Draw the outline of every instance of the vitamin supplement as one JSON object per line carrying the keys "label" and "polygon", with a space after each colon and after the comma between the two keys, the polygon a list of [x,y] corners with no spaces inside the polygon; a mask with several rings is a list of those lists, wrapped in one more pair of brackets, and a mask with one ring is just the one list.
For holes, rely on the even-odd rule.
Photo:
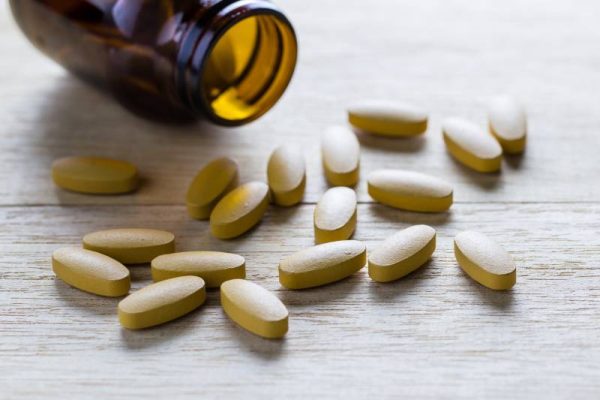
{"label": "vitamin supplement", "polygon": [[174,237],[172,233],[164,231],[152,229],[122,228],[99,231],[87,234],[83,239],[83,248],[99,252],[115,259],[125,264],[136,264],[149,262],[156,257],[163,254],[171,253],[175,252]]}
{"label": "vitamin supplement", "polygon": [[503,149],[507,153],[514,154],[523,153],[526,142],[527,124],[526,113],[523,107],[512,98],[508,96],[500,96],[495,98],[490,102],[489,109],[489,127],[490,131],[498,141]]}
{"label": "vitamin supplement", "polygon": [[368,268],[369,276],[374,280],[378,282],[387,282],[399,279],[414,271],[423,265],[431,258],[436,246],[436,233],[434,229],[426,225],[415,225],[396,233],[388,238],[375,250],[369,254],[368,261]]}
{"label": "vitamin supplement", "polygon": [[221,286],[221,304],[226,314],[238,325],[254,334],[261,336],[265,338],[274,339],[283,337],[288,332],[288,311],[284,304],[272,293],[258,285],[249,281],[241,279],[234,279],[224,282]]}
{"label": "vitamin supplement", "polygon": [[219,239],[230,239],[241,235],[249,230],[257,224],[262,218],[268,208],[269,198],[269,189],[267,185],[261,182],[250,182],[236,188],[225,196],[216,206],[213,210],[210,217],[210,225],[212,234]]}
{"label": "vitamin supplement", "polygon": [[443,134],[447,149],[452,156],[461,163],[474,170],[480,172],[494,172],[500,170],[501,166],[502,152],[502,148],[492,136],[469,121],[457,118],[451,118],[444,121],[443,126]]}
{"label": "vitamin supplement", "polygon": [[356,105],[348,109],[348,119],[350,124],[364,132],[378,135],[394,137],[404,137],[420,135],[427,130],[428,116],[426,111],[416,106],[409,104],[378,101],[372,101]]}
{"label": "vitamin supplement", "polygon": [[135,166],[127,162],[123,161],[97,157],[82,157],[76,156],[57,159],[52,165],[52,175],[54,183],[63,189],[76,192],[90,194],[121,194],[131,192],[138,188],[138,173]]}
{"label": "vitamin supplement", "polygon": [[216,205],[224,196],[238,185],[238,167],[235,161],[226,157],[222,157],[214,160],[205,165],[197,174],[189,187],[186,198],[186,202],[189,215],[193,218],[203,220],[209,218],[212,211]]}
{"label": "vitamin supplement", "polygon": [[152,260],[151,265],[152,277],[154,281],[160,281],[179,276],[193,275],[201,277],[208,288],[217,288],[224,282],[231,279],[240,278],[245,278],[245,261],[244,257],[234,254],[222,252],[210,251],[188,251],[183,252],[161,255]]}
{"label": "vitamin supplement", "polygon": [[269,159],[267,170],[267,174],[268,182],[275,204],[282,206],[291,206],[300,202],[304,194],[306,182],[305,163],[304,159],[301,153],[291,146],[281,146],[274,150]]}
{"label": "vitamin supplement", "polygon": [[360,146],[358,140],[353,132],[345,127],[335,126],[327,129],[322,138],[321,144],[322,150],[322,160],[326,178],[329,183],[334,186],[354,186],[358,182],[359,176],[360,154]]}
{"label": "vitamin supplement", "polygon": [[427,212],[443,212],[451,207],[453,200],[453,189],[451,185],[440,179],[422,173],[400,170],[385,169],[372,172],[368,177],[368,191],[371,197],[381,203],[393,207],[410,211]]}
{"label": "vitamin supplement", "polygon": [[161,324],[175,319],[187,314],[197,308],[205,302],[206,296],[205,284],[202,278],[194,276],[181,276],[151,284],[133,293],[121,301],[118,305],[118,315],[121,325],[129,329],[142,329]]}
{"label": "vitamin supplement", "polygon": [[285,287],[291,289],[304,289],[323,285],[338,281],[351,275],[361,269],[366,263],[366,247],[363,243],[353,240],[345,240],[321,244],[298,252],[282,260],[279,266],[279,281]]}
{"label": "vitamin supplement", "polygon": [[354,190],[346,187],[334,187],[326,191],[316,206],[314,212],[314,223],[315,241],[317,244],[341,240],[345,240],[351,237],[356,227],[357,217],[357,198]]}
{"label": "vitamin supplement", "polygon": [[509,254],[498,244],[483,234],[472,231],[465,231],[456,236],[454,242],[454,248],[456,260],[465,273],[479,283],[491,289],[500,290],[510,289],[516,282],[516,268],[514,262]]}
{"label": "vitamin supplement", "polygon": [[57,249],[52,256],[52,267],[56,276],[68,284],[81,290],[103,296],[113,297],[124,296],[129,292],[130,286],[130,274],[128,269],[119,262],[107,256],[97,252],[73,247]]}

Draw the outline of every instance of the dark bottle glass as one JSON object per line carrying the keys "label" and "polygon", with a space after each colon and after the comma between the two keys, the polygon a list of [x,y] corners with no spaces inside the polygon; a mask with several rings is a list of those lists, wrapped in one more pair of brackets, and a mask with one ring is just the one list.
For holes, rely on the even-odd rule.
{"label": "dark bottle glass", "polygon": [[289,21],[275,5],[264,0],[10,0],[12,11],[19,25],[31,42],[43,52],[79,76],[107,89],[130,108],[151,117],[176,120],[205,117],[221,125],[240,125],[260,117],[274,105],[286,89],[295,68],[297,52],[297,44],[294,31]]}

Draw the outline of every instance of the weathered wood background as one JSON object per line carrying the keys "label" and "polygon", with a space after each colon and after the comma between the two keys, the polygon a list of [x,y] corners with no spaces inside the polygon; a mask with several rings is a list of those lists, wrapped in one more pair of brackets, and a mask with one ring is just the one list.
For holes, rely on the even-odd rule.
{"label": "weathered wood background", "polygon": [[[446,0],[310,1],[280,0],[298,30],[301,46],[300,63],[292,86],[274,110],[253,125],[231,130],[201,124],[185,127],[159,126],[133,116],[105,96],[79,82],[34,50],[15,28],[5,1],[0,9],[0,399],[151,398],[389,398],[404,394],[407,398],[589,399],[600,398],[600,150],[600,3],[596,1]],[[372,247],[394,231],[416,223],[429,223],[438,230],[438,249],[429,265],[395,284],[375,284],[364,270],[341,283],[296,293],[282,289],[277,279],[278,260],[312,243],[312,209],[326,186],[321,171],[317,138],[327,125],[345,122],[344,104],[367,97],[401,99],[425,105],[431,112],[431,128],[422,140],[398,141],[361,137],[363,174],[383,166],[420,170],[454,182],[456,203],[448,214],[425,215],[396,211],[370,202],[364,178],[359,185],[359,226],[355,236]],[[54,279],[49,256],[58,247],[77,244],[87,231],[120,226],[154,227],[174,231],[179,249],[211,249],[237,252],[247,258],[248,278],[274,291],[290,308],[290,331],[284,341],[266,341],[238,329],[223,314],[215,291],[201,310],[168,325],[140,332],[122,330],[116,319],[116,301],[82,293]],[[272,208],[260,226],[240,239],[225,242],[209,237],[207,223],[189,220],[182,204],[187,185],[197,169],[211,157],[228,154],[239,160],[243,180],[264,179],[267,156],[276,145],[289,141],[305,149],[308,166],[308,187],[303,205],[290,209]],[[525,156],[506,159],[501,175],[481,175],[464,169],[445,154],[439,123],[446,116],[462,116],[485,123],[485,99],[500,92],[517,95],[528,107],[530,128],[529,145]],[[138,194],[114,197],[94,197],[63,192],[52,185],[48,167],[54,158],[74,154],[94,154],[128,159],[138,165],[146,181]],[[518,265],[518,283],[511,292],[492,292],[470,281],[457,267],[452,252],[452,236],[464,229],[478,229],[499,240],[513,255]],[[133,267],[134,290],[150,282],[149,267]]]}

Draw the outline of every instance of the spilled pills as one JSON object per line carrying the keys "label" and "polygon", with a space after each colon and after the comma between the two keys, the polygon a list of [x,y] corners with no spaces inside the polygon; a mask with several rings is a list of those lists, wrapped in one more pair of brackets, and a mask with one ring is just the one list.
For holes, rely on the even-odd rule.
{"label": "spilled pills", "polygon": [[526,113],[522,105],[512,98],[508,96],[499,96],[494,98],[490,101],[488,113],[489,128],[491,133],[498,141],[503,149],[506,153],[515,154],[522,153],[525,149],[527,129]]}
{"label": "spilled pills", "polygon": [[322,159],[323,166],[326,178],[330,185],[335,186],[355,186],[359,178],[360,154],[360,146],[355,134],[348,128],[341,126],[334,126],[327,129],[322,137],[321,143]]}
{"label": "spilled pills", "polygon": [[175,251],[174,236],[172,233],[160,230],[150,229],[128,228],[122,228],[99,231],[87,234],[83,238],[83,248],[93,250],[111,257],[125,264],[136,264],[149,262],[156,257],[163,254],[171,253]]}
{"label": "spilled pills", "polygon": [[272,194],[274,203],[281,206],[291,206],[300,202],[304,194],[306,183],[305,161],[301,153],[291,146],[281,146],[274,150],[268,161],[267,174],[268,183]]}
{"label": "spilled pills", "polygon": [[336,187],[328,189],[317,204],[314,211],[314,226],[315,240],[316,244],[347,239],[351,237],[356,227],[357,219],[357,198],[354,190],[346,187]]}
{"label": "spilled pills", "polygon": [[348,120],[351,125],[358,129],[367,133],[391,137],[406,137],[419,135],[423,133],[427,130],[428,116],[426,111],[414,105],[404,103],[400,103],[377,101],[369,101],[352,106],[348,110]]}

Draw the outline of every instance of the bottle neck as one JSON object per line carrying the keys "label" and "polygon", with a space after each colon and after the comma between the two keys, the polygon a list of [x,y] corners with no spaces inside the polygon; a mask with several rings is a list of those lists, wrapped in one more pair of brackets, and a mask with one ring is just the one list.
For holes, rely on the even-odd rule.
{"label": "bottle neck", "polygon": [[258,118],[268,111],[279,99],[287,87],[294,71],[297,57],[297,42],[293,28],[288,20],[276,6],[265,0],[243,0],[239,1],[221,1],[214,5],[190,30],[179,51],[176,78],[179,94],[185,105],[196,114],[202,114],[218,124],[233,126],[245,124]]}

